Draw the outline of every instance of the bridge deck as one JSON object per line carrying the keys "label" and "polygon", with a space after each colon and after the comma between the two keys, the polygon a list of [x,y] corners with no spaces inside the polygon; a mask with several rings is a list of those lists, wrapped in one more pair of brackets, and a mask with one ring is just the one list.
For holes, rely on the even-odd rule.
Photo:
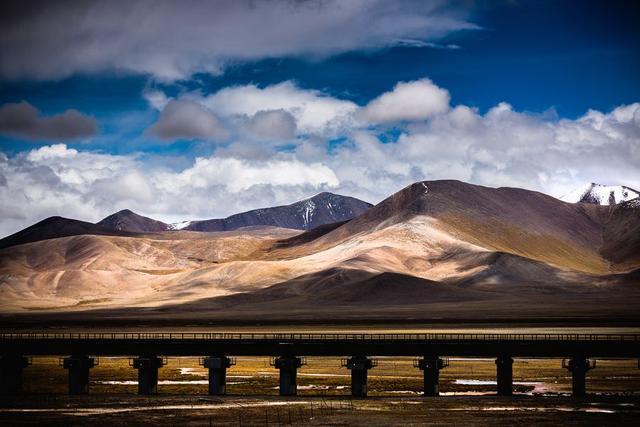
{"label": "bridge deck", "polygon": [[101,356],[132,356],[144,354],[171,356],[200,356],[216,354],[266,356],[287,355],[326,356],[363,355],[378,356],[410,356],[431,355],[454,356],[484,356],[491,357],[502,354],[518,357],[568,357],[579,355],[590,357],[640,357],[640,334],[530,334],[432,333],[411,334],[353,333],[155,333],[83,332],[79,333],[0,333],[0,353],[19,353],[27,355],[54,355],[83,354]]}

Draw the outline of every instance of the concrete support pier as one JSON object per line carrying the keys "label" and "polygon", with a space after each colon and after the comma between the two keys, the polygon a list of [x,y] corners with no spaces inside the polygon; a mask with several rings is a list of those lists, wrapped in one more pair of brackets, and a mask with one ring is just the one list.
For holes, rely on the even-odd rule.
{"label": "concrete support pier", "polygon": [[202,366],[209,369],[209,379],[208,390],[210,395],[222,395],[226,394],[226,372],[227,368],[235,364],[235,360],[225,356],[210,356],[212,357],[207,357],[202,360]]}
{"label": "concrete support pier", "polygon": [[22,392],[23,379],[22,375],[24,370],[29,364],[29,358],[19,355],[11,354],[7,354],[0,356],[0,394],[18,394]]}
{"label": "concrete support pier", "polygon": [[577,356],[567,360],[563,360],[563,367],[570,371],[572,374],[572,393],[573,397],[582,397],[586,396],[586,373],[591,369],[595,368],[596,364],[595,360],[591,360],[581,356]]}
{"label": "concrete support pier", "polygon": [[496,359],[497,377],[497,394],[500,396],[511,396],[513,392],[512,389],[513,378],[512,367],[513,363],[513,359],[509,356],[502,355]]}
{"label": "concrete support pier", "polygon": [[416,361],[413,365],[424,371],[424,390],[423,392],[425,396],[439,396],[439,371],[448,365],[448,359],[444,359],[432,356],[425,356],[424,358]]}
{"label": "concrete support pier", "polygon": [[157,394],[158,369],[164,366],[164,361],[161,357],[153,356],[142,356],[137,358],[133,359],[132,364],[133,367],[138,370],[138,394],[143,395]]}
{"label": "concrete support pier", "polygon": [[89,370],[96,365],[96,359],[83,355],[75,355],[63,359],[63,367],[68,370],[68,387],[70,395],[77,395],[88,394],[89,390]]}
{"label": "concrete support pier", "polygon": [[367,388],[368,370],[377,365],[376,361],[368,358],[365,356],[354,356],[343,361],[343,366],[346,366],[351,372],[351,384],[352,396],[357,397],[367,397]]}
{"label": "concrete support pier", "polygon": [[303,358],[292,356],[281,356],[274,359],[273,358],[272,365],[280,371],[280,376],[279,391],[281,396],[293,396],[297,395],[297,369],[304,364]]}

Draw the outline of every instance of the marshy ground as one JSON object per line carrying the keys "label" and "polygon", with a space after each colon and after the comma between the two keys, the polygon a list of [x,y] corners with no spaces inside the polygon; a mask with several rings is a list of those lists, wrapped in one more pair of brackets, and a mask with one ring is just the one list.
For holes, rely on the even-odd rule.
{"label": "marshy ground", "polygon": [[126,358],[99,358],[99,365],[91,370],[91,394],[87,396],[67,396],[67,374],[55,357],[35,358],[24,374],[25,395],[0,399],[0,423],[4,425],[38,424],[43,425],[121,425],[144,424],[169,425],[404,425],[419,424],[510,425],[521,422],[540,424],[613,425],[634,424],[640,414],[640,371],[637,360],[598,360],[596,369],[589,372],[587,380],[589,397],[577,400],[569,397],[571,377],[558,359],[514,359],[514,397],[495,397],[495,365],[492,359],[449,358],[450,366],[441,371],[441,398],[421,398],[422,376],[410,357],[378,358],[379,365],[369,372],[369,399],[351,399],[349,371],[340,367],[340,358],[307,357],[307,364],[299,370],[297,398],[278,397],[278,373],[265,357],[237,357],[237,365],[228,370],[228,397],[211,397],[207,395],[207,371],[199,365],[197,358],[168,358],[168,364],[159,371],[158,395],[149,397],[137,396],[137,373]]}

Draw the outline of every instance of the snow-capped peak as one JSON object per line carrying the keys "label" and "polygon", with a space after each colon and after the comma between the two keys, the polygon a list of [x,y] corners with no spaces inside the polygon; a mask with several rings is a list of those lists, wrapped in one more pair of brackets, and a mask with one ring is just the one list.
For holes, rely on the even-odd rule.
{"label": "snow-capped peak", "polygon": [[192,222],[193,221],[183,221],[181,222],[173,223],[168,225],[168,229],[171,230],[181,230],[189,226]]}
{"label": "snow-capped peak", "polygon": [[640,198],[640,192],[625,186],[611,186],[594,183],[591,183],[584,187],[576,190],[560,198],[563,201],[571,203],[588,203],[606,206],[618,204],[630,200]]}

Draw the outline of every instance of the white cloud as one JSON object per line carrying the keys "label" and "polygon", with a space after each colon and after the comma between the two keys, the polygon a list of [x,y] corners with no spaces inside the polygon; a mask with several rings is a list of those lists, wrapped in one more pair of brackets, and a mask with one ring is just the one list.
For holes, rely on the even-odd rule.
{"label": "white cloud", "polygon": [[226,88],[206,97],[201,97],[197,94],[191,94],[185,97],[199,102],[223,117],[238,115],[253,116],[261,111],[276,110],[282,110],[292,115],[296,120],[298,130],[303,133],[330,134],[345,130],[353,121],[352,116],[358,107],[355,103],[331,97],[319,91],[299,88],[291,81],[286,81],[278,84],[260,88],[255,85],[236,86]]}
{"label": "white cloud", "polygon": [[170,99],[166,95],[165,93],[159,90],[145,90],[142,95],[144,99],[148,102],[151,107],[158,111],[162,111],[168,103]]}
{"label": "white cloud", "polygon": [[166,105],[162,111],[157,122],[150,127],[147,132],[148,134],[165,140],[186,139],[199,139],[212,141],[225,139],[229,136],[229,132],[225,128],[216,115],[205,107],[198,103],[186,100],[171,100]]}
{"label": "white cloud", "polygon": [[162,91],[147,91],[143,95],[152,107],[162,111],[160,120],[148,130],[149,134],[160,136],[168,140],[182,138],[192,133],[201,136],[207,131],[201,127],[209,120],[206,116],[211,116],[217,123],[210,128],[224,128],[229,130],[230,134],[248,143],[264,144],[269,142],[290,140],[299,135],[321,135],[328,137],[341,135],[357,125],[354,116],[359,107],[355,103],[330,96],[320,91],[300,88],[292,81],[285,81],[280,83],[261,88],[253,84],[223,88],[209,96],[202,96],[198,91],[185,93],[176,99],[167,97]]}
{"label": "white cloud", "polygon": [[447,90],[440,88],[428,79],[422,79],[415,81],[398,83],[392,91],[385,93],[374,99],[360,111],[360,117],[366,121],[373,123],[425,120],[433,115],[446,112],[449,108],[450,96]]}
{"label": "white cloud", "polygon": [[38,7],[25,3],[18,3],[4,9],[0,19],[0,78],[60,79],[77,73],[91,73],[110,71],[141,73],[167,80],[184,79],[197,72],[217,73],[228,63],[274,57],[301,56],[315,58],[360,49],[372,49],[401,44],[401,40],[412,40],[413,44],[432,41],[459,30],[479,28],[465,20],[467,11],[444,1],[328,0],[319,1],[263,0],[208,1],[198,0],[155,2],[148,0],[104,0],[87,2],[63,1],[38,3]]}
{"label": "white cloud", "polygon": [[368,195],[371,200],[393,192],[403,185],[419,179],[456,179],[491,186],[506,185],[542,191],[551,195],[560,196],[587,182],[593,181],[608,184],[623,184],[640,189],[640,122],[636,120],[640,111],[640,103],[619,107],[608,113],[591,111],[576,120],[547,120],[541,116],[514,111],[509,104],[501,103],[483,115],[465,106],[459,106],[422,123],[406,126],[396,143],[371,142],[375,135],[370,130],[368,138],[352,138],[353,146],[347,145],[333,157],[327,156],[325,160],[336,172],[342,186],[358,187],[357,194]]}
{"label": "white cloud", "polygon": [[191,188],[196,189],[209,188],[212,184],[219,185],[223,184],[230,192],[235,193],[246,190],[254,186],[266,185],[281,186],[292,186],[309,185],[319,187],[324,185],[336,187],[338,180],[331,169],[319,163],[312,163],[306,164],[294,159],[276,159],[265,162],[253,162],[232,158],[213,158],[198,158],[193,166],[174,176],[170,173],[162,175],[171,179],[164,179],[160,181],[167,184],[166,190],[176,193],[188,192]]}
{"label": "white cloud", "polygon": [[233,158],[197,158],[191,166],[177,172],[155,165],[146,164],[137,156],[122,156],[79,151],[61,144],[39,148],[10,158],[0,157],[0,177],[7,177],[0,189],[0,235],[9,234],[49,216],[58,215],[91,221],[96,221],[118,210],[128,208],[138,212],[165,220],[207,218],[224,216],[241,211],[277,204],[284,204],[337,186],[339,182],[334,172],[327,166],[317,162],[302,162],[289,155],[280,155],[267,161],[258,162]]}
{"label": "white cloud", "polygon": [[41,162],[41,161],[59,158],[72,158],[78,155],[78,151],[74,149],[67,148],[66,144],[56,144],[48,146],[44,146],[39,149],[29,152],[27,156],[27,160],[34,162]]}

